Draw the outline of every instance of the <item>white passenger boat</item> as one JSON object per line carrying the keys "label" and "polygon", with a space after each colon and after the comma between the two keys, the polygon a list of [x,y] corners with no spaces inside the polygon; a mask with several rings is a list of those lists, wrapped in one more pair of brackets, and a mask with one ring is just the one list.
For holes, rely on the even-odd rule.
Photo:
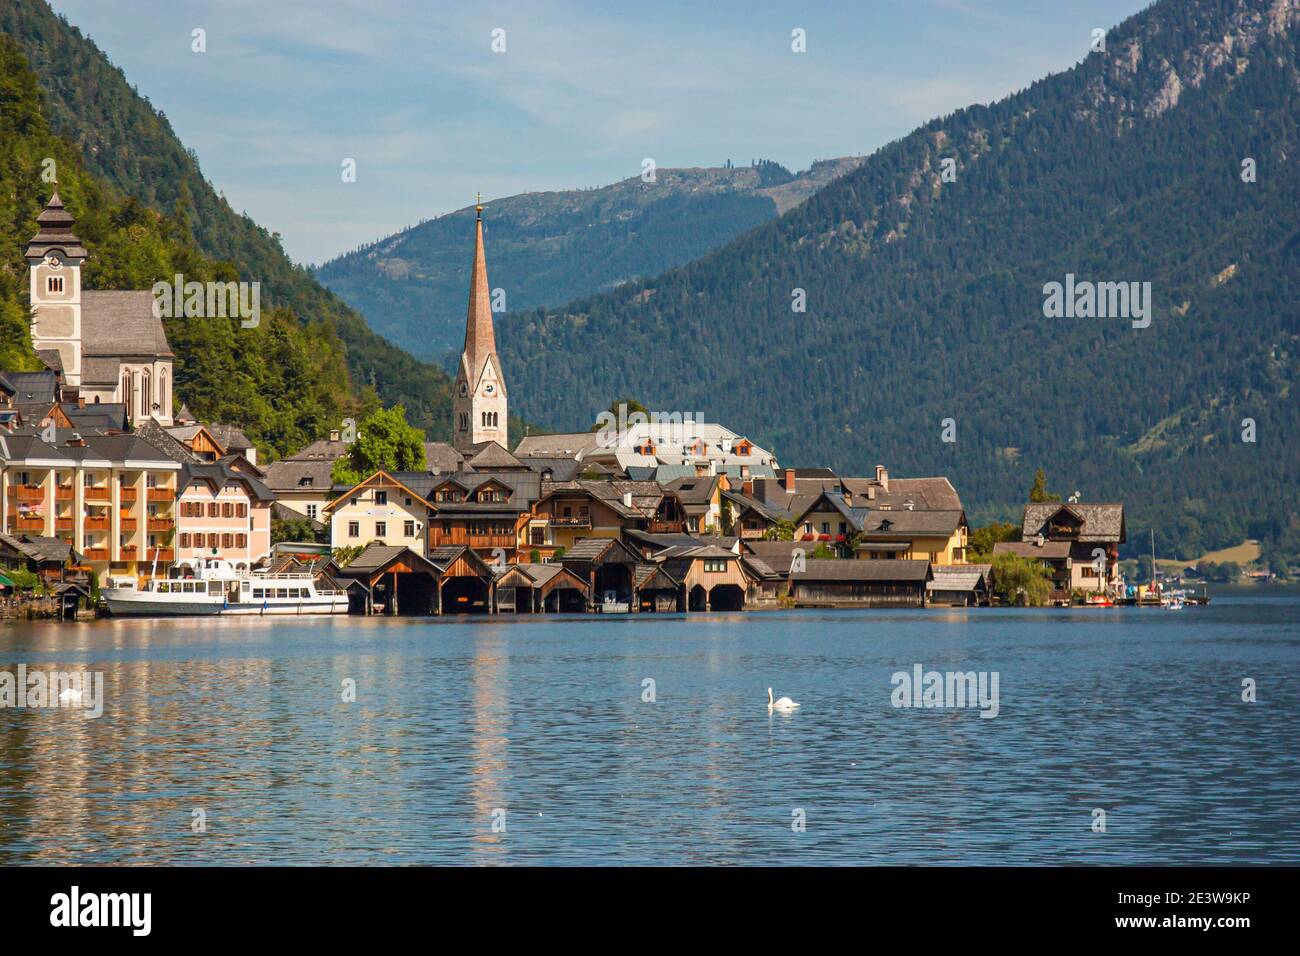
{"label": "white passenger boat", "polygon": [[307,573],[266,574],[233,569],[228,562],[206,559],[201,567],[194,569],[194,577],[151,579],[137,587],[133,584],[105,588],[100,592],[113,616],[271,615],[315,615],[348,613],[347,592],[317,588],[313,576]]}

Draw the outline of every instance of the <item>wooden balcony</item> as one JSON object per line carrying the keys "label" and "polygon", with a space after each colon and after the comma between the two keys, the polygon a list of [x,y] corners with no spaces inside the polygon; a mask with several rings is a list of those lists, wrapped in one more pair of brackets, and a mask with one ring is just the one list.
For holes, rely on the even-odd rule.
{"label": "wooden balcony", "polygon": [[83,548],[81,552],[87,560],[96,561],[107,561],[109,558],[109,550],[105,547],[92,547],[90,548]]}
{"label": "wooden balcony", "polygon": [[668,521],[652,520],[647,523],[647,532],[654,534],[679,534],[683,532],[683,522],[679,521]]}
{"label": "wooden balcony", "polygon": [[42,517],[19,517],[13,519],[13,526],[15,530],[43,533],[45,526],[45,519]]}
{"label": "wooden balcony", "polygon": [[517,544],[517,536],[512,533],[488,534],[471,534],[464,530],[456,529],[446,532],[436,528],[429,533],[429,548],[452,545],[466,545],[475,550],[500,548],[513,549]]}
{"label": "wooden balcony", "polygon": [[137,490],[133,487],[120,487],[119,492],[119,499],[123,504],[134,503],[137,499]]}
{"label": "wooden balcony", "polygon": [[168,547],[166,548],[151,548],[146,550],[145,555],[145,560],[152,561],[156,560],[160,562],[171,562],[174,558],[174,549]]}
{"label": "wooden balcony", "polygon": [[107,516],[103,517],[93,517],[87,516],[83,521],[83,529],[86,531],[107,531],[110,527],[110,520]]}
{"label": "wooden balcony", "polygon": [[106,485],[104,486],[86,486],[83,490],[83,496],[84,500],[93,501],[109,501],[111,498],[111,488]]}
{"label": "wooden balcony", "polygon": [[122,531],[133,531],[137,530],[138,522],[136,518],[130,517],[121,517],[119,520],[119,529]]}
{"label": "wooden balcony", "polygon": [[151,517],[147,519],[146,527],[149,532],[162,532],[171,531],[174,527],[174,520],[168,517]]}
{"label": "wooden balcony", "polygon": [[549,523],[552,527],[559,528],[568,528],[587,529],[591,528],[591,520],[590,516],[550,516]]}
{"label": "wooden balcony", "polygon": [[55,522],[55,527],[56,531],[70,531],[74,530],[74,519],[71,517],[56,517]]}
{"label": "wooden balcony", "polygon": [[56,501],[69,501],[73,500],[75,492],[74,486],[70,485],[58,485],[55,489],[55,497]]}
{"label": "wooden balcony", "polygon": [[35,485],[11,485],[9,491],[11,499],[20,502],[39,502],[44,500],[45,494],[43,486]]}
{"label": "wooden balcony", "polygon": [[169,488],[148,488],[146,500],[150,502],[171,502],[175,497],[175,491]]}

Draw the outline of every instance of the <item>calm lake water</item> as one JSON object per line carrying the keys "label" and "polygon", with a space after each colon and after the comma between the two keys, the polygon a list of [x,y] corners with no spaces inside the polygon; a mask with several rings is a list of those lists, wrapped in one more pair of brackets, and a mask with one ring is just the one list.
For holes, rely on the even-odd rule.
{"label": "calm lake water", "polygon": [[[75,710],[0,710],[0,864],[341,864],[1025,864],[1300,863],[1300,597],[1271,590],[1172,613],[1155,609],[768,612],[729,615],[409,620],[99,622],[0,626],[0,670],[87,668],[104,672],[105,714],[89,721]],[[975,709],[901,709],[891,705],[891,674],[924,669],[998,672],[1000,710],[992,720]],[[802,703],[794,714],[768,714],[767,686]],[[1258,702],[1242,703],[1242,678],[1258,682]],[[1106,811],[1106,833],[1092,832],[1095,807]],[[342,701],[346,680],[356,683],[356,703]],[[205,814],[206,832],[192,832],[195,809]],[[655,702],[643,701],[645,679],[654,680]]]}

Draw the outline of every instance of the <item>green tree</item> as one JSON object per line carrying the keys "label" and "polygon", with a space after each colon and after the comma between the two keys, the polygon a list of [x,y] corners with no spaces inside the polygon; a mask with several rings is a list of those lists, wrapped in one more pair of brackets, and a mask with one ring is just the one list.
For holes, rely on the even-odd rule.
{"label": "green tree", "polygon": [[995,544],[1010,541],[1019,541],[1021,537],[1021,530],[1017,525],[1004,522],[996,522],[975,529],[970,533],[968,545],[968,560],[973,563],[986,563],[992,554]]}
{"label": "green tree", "polygon": [[337,566],[341,569],[346,568],[355,558],[361,554],[364,548],[360,546],[343,546],[332,550],[332,558]]}
{"label": "green tree", "polygon": [[289,519],[282,519],[273,517],[271,539],[273,544],[286,541],[295,542],[319,542],[318,532],[313,522],[306,517]]}
{"label": "green tree", "polygon": [[778,519],[776,523],[765,531],[763,536],[764,540],[776,540],[793,541],[796,529],[794,522],[788,519]]}
{"label": "green tree", "polygon": [[[620,422],[620,406],[626,406],[625,418],[630,418],[634,412],[639,412],[649,418],[650,412],[646,406],[633,398],[628,397],[613,401],[607,410],[608,414],[612,415],[616,423]],[[598,418],[588,430],[593,432],[601,430],[606,425]]]}
{"label": "green tree", "polygon": [[1007,552],[995,555],[992,562],[992,589],[1004,605],[1014,605],[1041,606],[1045,604],[1052,590],[1050,571],[1041,562]]}
{"label": "green tree", "polygon": [[1043,468],[1039,467],[1036,472],[1033,483],[1029,493],[1029,501],[1034,503],[1051,502],[1059,502],[1061,499],[1059,495],[1050,493],[1047,489],[1046,478]]}
{"label": "green tree", "polygon": [[427,467],[423,433],[406,422],[404,406],[396,405],[387,409],[378,409],[360,423],[357,428],[357,436],[346,455],[336,461],[331,476],[335,482],[354,485],[380,470],[390,472],[422,470]]}

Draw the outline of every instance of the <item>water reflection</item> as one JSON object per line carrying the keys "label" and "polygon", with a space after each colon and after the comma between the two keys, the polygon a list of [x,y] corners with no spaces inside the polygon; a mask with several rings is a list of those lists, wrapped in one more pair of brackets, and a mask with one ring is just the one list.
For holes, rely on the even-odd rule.
{"label": "water reflection", "polygon": [[[110,621],[81,625],[29,624],[0,628],[0,668],[87,669],[104,673],[105,716],[88,721],[75,711],[0,710],[0,862],[7,863],[1161,863],[1300,863],[1300,759],[1291,730],[1300,694],[1292,679],[1300,651],[1296,599],[1215,603],[1177,616],[1155,611],[818,612],[704,617],[579,618],[496,621]],[[889,675],[916,663],[938,670],[998,670],[1002,713],[986,721],[975,711],[893,709]],[[768,714],[765,693],[770,684],[804,703],[794,715]],[[1259,680],[1260,703],[1242,704],[1239,683],[1247,675]],[[1108,833],[1091,833],[1091,810],[1107,809]],[[641,700],[645,678],[655,680],[656,701]],[[206,833],[192,828],[194,810],[205,813]],[[796,810],[807,816],[805,831],[790,826]]]}

